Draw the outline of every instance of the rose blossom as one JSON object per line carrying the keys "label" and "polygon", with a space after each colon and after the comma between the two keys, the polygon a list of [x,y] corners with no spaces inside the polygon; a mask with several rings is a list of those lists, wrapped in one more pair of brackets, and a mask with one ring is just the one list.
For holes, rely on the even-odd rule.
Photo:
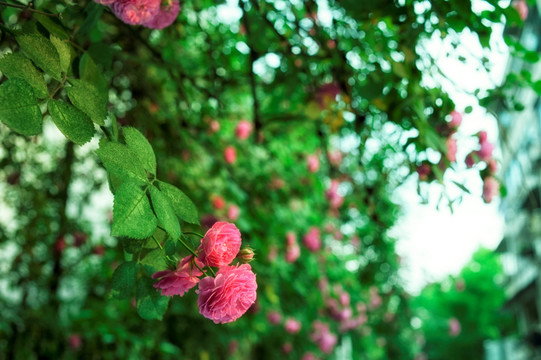
{"label": "rose blossom", "polygon": [[228,220],[232,221],[236,221],[238,219],[240,212],[240,210],[238,206],[233,204],[231,205],[230,205],[227,211],[227,216]]}
{"label": "rose blossom", "polygon": [[211,133],[215,133],[219,131],[220,129],[220,124],[217,120],[213,119],[212,119],[209,124],[209,128]]}
{"label": "rose blossom", "polygon": [[[156,289],[161,290],[161,295],[166,296],[172,296],[177,295],[182,296],[199,282],[199,276],[204,274],[194,265],[192,261],[195,258],[192,256],[188,256],[183,258],[175,271],[167,270],[157,272],[152,275],[152,279],[158,279],[160,280],[153,285]],[[204,265],[196,259],[198,267],[203,267]]]}
{"label": "rose blossom", "polygon": [[482,197],[486,203],[490,203],[491,202],[493,197],[498,195],[500,187],[500,186],[499,182],[494,178],[492,177],[488,177],[484,179],[484,180]]}
{"label": "rose blossom", "polygon": [[240,317],[255,303],[257,295],[257,289],[256,276],[251,269],[249,263],[235,266],[222,266],[215,277],[207,277],[202,279],[199,284],[198,299],[198,304],[200,312],[203,316],[212,320],[215,324],[232,322]]}
{"label": "rose blossom", "polygon": [[224,150],[224,158],[227,163],[232,164],[236,162],[236,155],[237,157],[236,149],[232,146],[227,146]]}
{"label": "rose blossom", "polygon": [[292,344],[290,342],[286,342],[282,347],[282,351],[286,354],[292,353],[290,352],[294,349],[293,348]]}
{"label": "rose blossom", "polygon": [[450,162],[456,162],[457,143],[456,139],[449,137],[446,141],[447,153],[447,157]]}
{"label": "rose blossom", "polygon": [[428,163],[424,163],[419,166],[418,166],[416,170],[419,176],[419,179],[422,180],[427,180],[429,175],[431,171],[431,168],[429,164]]}
{"label": "rose blossom", "polygon": [[472,153],[468,154],[465,159],[465,163],[467,167],[468,168],[472,168],[475,164],[475,159],[473,151]]}
{"label": "rose blossom", "polygon": [[75,350],[79,349],[82,345],[82,340],[80,335],[78,334],[71,334],[68,339],[68,343],[70,348]]}
{"label": "rose blossom", "polygon": [[449,123],[449,124],[453,129],[457,129],[460,125],[462,121],[462,114],[459,112],[455,110],[454,109],[451,113],[451,120]]}
{"label": "rose blossom", "polygon": [[240,120],[235,129],[235,134],[238,139],[241,140],[247,139],[250,135],[252,131],[252,123],[246,120]]}
{"label": "rose blossom", "polygon": [[241,235],[239,230],[234,224],[226,222],[216,222],[207,232],[201,240],[201,243],[198,249],[199,253],[198,258],[201,262],[208,266],[219,267],[230,264],[237,255],[240,249],[241,243]]}
{"label": "rose blossom", "polygon": [[160,11],[161,0],[116,0],[111,6],[113,13],[121,20],[127,24],[132,25],[139,25],[151,21]]}
{"label": "rose blossom", "polygon": [[311,352],[307,352],[302,356],[301,360],[317,360],[318,358]]}
{"label": "rose blossom", "polygon": [[459,321],[455,318],[454,317],[450,319],[449,320],[448,324],[449,328],[449,334],[451,337],[455,337],[460,334],[461,330],[461,326]]}
{"label": "rose blossom", "polygon": [[282,315],[277,311],[272,311],[268,313],[267,318],[270,324],[274,325],[278,325],[282,320]]}
{"label": "rose blossom", "polygon": [[223,209],[225,205],[225,201],[221,196],[217,195],[212,197],[212,204],[215,210],[219,210]]}
{"label": "rose blossom", "polygon": [[300,256],[301,252],[299,245],[296,243],[291,244],[293,245],[287,245],[285,258],[287,262],[292,263],[296,261]]}
{"label": "rose blossom", "polygon": [[311,335],[311,339],[316,343],[322,352],[327,354],[331,353],[333,349],[337,342],[337,337],[329,331],[329,327],[328,324],[325,324],[318,321],[315,321],[313,325],[314,331]]}
{"label": "rose blossom", "polygon": [[175,0],[164,6],[161,6],[159,10],[156,15],[149,20],[142,23],[142,25],[152,29],[162,29],[171,25],[176,19],[180,10],[180,5],[178,0]]}
{"label": "rose blossom", "polygon": [[321,245],[320,233],[319,229],[315,227],[311,227],[307,234],[304,236],[303,241],[305,245],[308,249],[309,250],[313,252],[319,251],[321,248],[322,243]]}
{"label": "rose blossom", "polygon": [[102,5],[110,5],[115,2],[119,0],[94,0],[94,2],[95,2]]}
{"label": "rose blossom", "polygon": [[481,147],[477,152],[477,154],[481,160],[486,162],[490,160],[492,153],[494,149],[494,145],[488,141],[484,141],[480,143]]}
{"label": "rose blossom", "polygon": [[318,155],[312,154],[307,156],[307,164],[309,172],[314,173],[318,171],[320,164]]}
{"label": "rose blossom", "polygon": [[287,318],[284,326],[286,331],[291,334],[295,334],[299,332],[300,331],[302,326],[300,322],[290,317],[288,318]]}
{"label": "rose blossom", "polygon": [[522,21],[526,20],[526,19],[528,15],[528,6],[524,0],[517,0],[512,2],[512,6],[516,9],[519,14],[520,17]]}

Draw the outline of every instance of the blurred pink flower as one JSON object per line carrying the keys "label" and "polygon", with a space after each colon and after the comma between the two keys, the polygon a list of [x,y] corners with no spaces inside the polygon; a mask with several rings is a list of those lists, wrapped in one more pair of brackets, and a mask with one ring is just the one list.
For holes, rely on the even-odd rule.
{"label": "blurred pink flower", "polygon": [[227,212],[227,217],[229,221],[236,221],[238,218],[240,214],[240,209],[237,205],[233,204],[229,206]]}
{"label": "blurred pink flower", "polygon": [[295,243],[291,245],[287,245],[286,250],[285,258],[287,262],[292,263],[296,261],[300,256],[301,255],[301,251],[299,245]]}
{"label": "blurred pink flower", "polygon": [[217,120],[213,119],[211,121],[210,119],[209,128],[211,133],[215,133],[219,131],[220,129],[220,124]]}
{"label": "blurred pink flower", "polygon": [[[183,258],[175,270],[166,270],[157,272],[152,275],[152,279],[160,279],[153,285],[157,290],[161,290],[161,295],[166,296],[171,296],[178,295],[182,297],[185,293],[199,283],[199,276],[204,275],[194,264],[194,256],[188,256]],[[204,265],[196,259],[195,260],[200,268],[204,266]]]}
{"label": "blurred pink flower", "polygon": [[313,331],[310,336],[312,341],[314,341],[322,352],[327,354],[331,353],[335,346],[337,342],[337,336],[330,332],[328,324],[323,323],[319,321],[314,321],[313,326]]}
{"label": "blurred pink flower", "polygon": [[498,164],[494,158],[490,158],[487,163],[487,167],[491,174],[495,174],[497,172],[498,168]]}
{"label": "blurred pink flower", "polygon": [[151,18],[147,21],[143,22],[142,25],[152,29],[162,29],[171,25],[176,19],[180,10],[180,5],[178,0],[174,0],[165,5],[162,5],[156,15]]}
{"label": "blurred pink flower", "polygon": [[498,195],[499,194],[500,186],[499,182],[494,178],[490,176],[484,179],[483,189],[483,193],[482,196],[485,202],[490,204],[493,198],[493,197]]}
{"label": "blurred pink flower", "polygon": [[114,14],[121,20],[127,24],[132,25],[139,25],[151,21],[160,11],[161,0],[117,0],[111,4],[111,8]]}
{"label": "blurred pink flower", "polygon": [[328,200],[329,200],[329,204],[332,209],[338,209],[343,204],[344,200],[342,196],[338,194],[338,190],[340,183],[338,180],[334,179],[331,182],[329,189],[326,191],[325,195]]}
{"label": "blurred pink flower", "polygon": [[341,151],[339,150],[332,150],[328,152],[328,159],[329,161],[332,166],[339,167],[342,162],[343,158],[343,155]]}
{"label": "blurred pink flower", "polygon": [[204,264],[208,266],[219,267],[230,264],[237,255],[240,249],[241,243],[241,235],[239,230],[234,224],[226,222],[216,222],[207,232],[201,240],[200,246],[198,248],[198,259]]}
{"label": "blurred pink flower", "polygon": [[267,316],[267,318],[270,324],[275,325],[277,325],[281,323],[282,319],[282,315],[277,311],[270,311]]}
{"label": "blurred pink flower", "polygon": [[242,120],[240,121],[239,121],[235,129],[235,134],[238,139],[241,140],[247,139],[250,135],[252,131],[252,123],[246,120]]}
{"label": "blurred pink flower", "polygon": [[456,162],[457,142],[457,140],[451,137],[450,137],[446,140],[447,154],[447,159],[451,162]]}
{"label": "blurred pink flower", "polygon": [[276,247],[277,246],[271,245],[269,249],[269,251],[267,257],[268,261],[272,263],[273,262],[275,261],[278,256],[278,251]]}
{"label": "blurred pink flower", "polygon": [[303,241],[305,246],[312,252],[316,252],[320,250],[322,245],[320,236],[320,232],[318,228],[316,227],[311,227],[306,235],[304,236]]}
{"label": "blurred pink flower", "polygon": [[319,105],[322,109],[328,106],[331,102],[335,101],[336,97],[342,92],[339,85],[335,82],[331,82],[321,86],[316,93],[316,100]]}
{"label": "blurred pink flower", "polygon": [[451,113],[451,120],[449,123],[449,124],[453,129],[457,129],[460,125],[462,121],[462,114],[459,112],[455,110],[454,109]]}
{"label": "blurred pink flower", "polygon": [[472,168],[475,164],[475,157],[474,152],[472,152],[467,155],[465,159],[465,163],[467,167],[468,168]]}
{"label": "blurred pink flower", "polygon": [[449,319],[448,325],[449,329],[449,334],[451,337],[455,337],[459,335],[461,331],[461,327],[460,323],[457,318],[452,317],[454,318]]}
{"label": "blurred pink flower", "polygon": [[431,168],[429,164],[428,163],[424,163],[419,166],[418,166],[416,170],[419,176],[419,179],[422,180],[427,180],[429,175],[431,171]]}
{"label": "blurred pink flower", "polygon": [[293,348],[292,344],[290,342],[286,342],[282,347],[282,351],[286,354],[292,353],[290,352],[294,349]]}
{"label": "blurred pink flower", "polygon": [[307,156],[307,164],[309,172],[313,173],[317,172],[320,166],[319,158],[317,155],[313,154]]}
{"label": "blurred pink flower", "polygon": [[212,204],[215,210],[219,210],[223,209],[225,205],[225,201],[222,197],[218,195],[214,195],[213,197],[212,195]]}
{"label": "blurred pink flower", "polygon": [[110,5],[119,0],[95,0],[93,1],[99,4],[106,5]]}
{"label": "blurred pink flower", "polygon": [[479,151],[477,151],[477,154],[481,160],[486,162],[489,161],[492,156],[492,153],[494,149],[494,145],[487,141],[485,141],[480,143],[481,147]]}
{"label": "blurred pink flower", "polygon": [[257,295],[257,289],[256,276],[251,269],[249,263],[235,266],[222,266],[215,277],[207,277],[202,279],[199,284],[198,296],[198,304],[200,312],[203,316],[212,320],[215,324],[232,322],[240,317],[255,303]]}
{"label": "blurred pink flower", "polygon": [[74,350],[75,350],[79,349],[82,345],[82,339],[80,335],[78,334],[71,334],[68,339],[68,343],[70,348]]}
{"label": "blurred pink flower", "polygon": [[516,0],[512,2],[512,6],[516,9],[519,14],[520,18],[524,21],[528,16],[528,6],[525,0]]}
{"label": "blurred pink flower", "polygon": [[342,292],[341,292],[339,296],[339,300],[342,306],[348,306],[350,303],[350,294],[344,291]]}
{"label": "blurred pink flower", "polygon": [[301,326],[302,326],[300,322],[290,317],[289,316],[286,320],[286,321],[284,326],[286,331],[291,334],[295,334],[299,332],[301,330]]}
{"label": "blurred pink flower", "polygon": [[483,143],[487,141],[487,136],[488,138],[487,132],[483,130],[478,133],[479,143]]}
{"label": "blurred pink flower", "polygon": [[229,164],[232,164],[236,162],[236,155],[237,157],[236,149],[232,146],[227,146],[224,150],[224,157],[225,161]]}
{"label": "blurred pink flower", "polygon": [[302,360],[318,360],[318,358],[311,352],[307,352],[305,353],[304,353],[301,359]]}

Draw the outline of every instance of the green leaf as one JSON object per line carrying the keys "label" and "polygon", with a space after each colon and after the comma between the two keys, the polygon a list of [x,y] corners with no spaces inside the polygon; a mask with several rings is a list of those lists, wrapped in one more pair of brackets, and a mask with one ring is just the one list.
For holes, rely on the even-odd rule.
{"label": "green leaf", "polygon": [[31,85],[35,92],[38,98],[45,98],[49,95],[45,81],[41,72],[39,72],[29,59],[21,53],[11,53],[4,56],[0,59],[0,71],[8,78],[21,78]]}
{"label": "green leaf", "polygon": [[146,272],[150,275],[158,271],[166,270],[168,267],[164,250],[158,248],[149,252],[140,262],[143,266]]}
{"label": "green leaf", "polygon": [[14,78],[8,80],[0,86],[0,120],[14,131],[23,135],[30,136],[40,134],[42,130],[42,115],[32,88],[26,81],[18,78]]}
{"label": "green leaf", "polygon": [[93,85],[100,92],[106,94],[108,90],[107,83],[100,70],[92,58],[87,52],[81,58],[79,65],[79,71],[80,79],[89,83]]}
{"label": "green leaf", "polygon": [[76,34],[78,36],[83,37],[89,33],[96,28],[97,23],[102,13],[105,8],[103,5],[98,4],[94,2],[90,2],[89,4],[85,6],[84,10],[85,18],[78,30]]}
{"label": "green leaf", "polygon": [[71,64],[71,47],[68,42],[60,39],[53,35],[51,35],[51,42],[55,47],[59,55],[61,70],[64,73],[68,73],[69,68]]}
{"label": "green leaf", "polygon": [[66,88],[67,93],[69,98],[74,105],[88,115],[92,121],[99,125],[105,125],[105,119],[107,116],[107,94],[99,91],[94,85],[85,81],[73,79],[74,80],[69,80],[72,86]]}
{"label": "green leaf", "polygon": [[37,34],[24,34],[16,37],[16,39],[23,51],[34,63],[38,67],[55,79],[59,81],[61,80],[61,68],[59,55],[51,42],[46,38]]}
{"label": "green leaf", "polygon": [[49,33],[53,34],[59,38],[67,40],[70,36],[65,30],[60,21],[55,18],[48,16],[42,14],[34,13],[33,18],[37,20]]}
{"label": "green leaf", "polygon": [[87,115],[66,102],[55,100],[50,100],[48,104],[48,110],[54,122],[60,131],[70,140],[78,145],[82,145],[91,140],[94,135],[94,125],[88,117]]}
{"label": "green leaf", "polygon": [[101,141],[99,149],[96,152],[105,167],[109,173],[120,178],[122,180],[131,180],[143,184],[147,182],[146,174],[143,166],[134,152],[125,145],[119,143],[106,141]]}
{"label": "green leaf", "polygon": [[181,190],[174,186],[165,182],[159,181],[159,187],[162,192],[167,196],[172,205],[176,215],[182,220],[189,223],[195,224],[199,224],[198,212],[196,207],[188,196],[184,194]]}
{"label": "green leaf", "polygon": [[146,193],[138,184],[129,181],[123,183],[117,190],[114,197],[112,235],[128,237],[138,239],[142,239],[150,237],[156,229],[157,225],[157,220],[152,210]]}
{"label": "green leaf", "polygon": [[153,208],[159,222],[162,226],[173,239],[177,239],[181,236],[181,231],[179,223],[172,205],[170,201],[167,196],[162,193],[159,189],[154,186],[150,186],[150,194]]}
{"label": "green leaf", "polygon": [[460,183],[456,181],[452,180],[453,183],[463,191],[469,194],[471,194],[470,190],[467,187]]}
{"label": "green leaf", "polygon": [[141,162],[147,171],[152,174],[156,174],[156,158],[153,150],[151,145],[145,137],[136,129],[132,127],[123,127],[122,129],[127,146],[135,152],[141,161]]}
{"label": "green leaf", "polygon": [[157,290],[153,286],[152,280],[147,278],[142,278],[137,282],[136,295],[136,305],[138,314],[144,319],[148,320],[157,319],[161,320],[164,314],[167,309],[170,297],[165,296],[161,296]]}
{"label": "green leaf", "polygon": [[130,298],[136,286],[137,272],[137,263],[132,261],[128,262],[125,262],[119,265],[115,270],[113,274],[111,288],[111,295],[115,298],[119,299],[123,299]]}
{"label": "green leaf", "polygon": [[471,113],[473,111],[473,107],[472,106],[468,106],[464,108],[466,109],[463,111],[467,114]]}

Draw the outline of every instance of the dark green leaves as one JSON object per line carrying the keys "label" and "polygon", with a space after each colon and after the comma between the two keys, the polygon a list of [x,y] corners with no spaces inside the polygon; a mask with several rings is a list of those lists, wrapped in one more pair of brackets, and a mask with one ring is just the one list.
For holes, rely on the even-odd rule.
{"label": "dark green leaves", "polygon": [[173,239],[177,239],[181,236],[181,231],[179,223],[174,210],[170,201],[167,196],[155,187],[151,185],[150,190],[150,194],[153,208],[158,220],[161,225]]}
{"label": "dark green leaves", "polygon": [[48,95],[47,87],[43,76],[35,67],[30,60],[20,53],[10,53],[12,54],[7,54],[0,59],[0,71],[8,78],[19,78],[24,80],[31,85],[35,93],[38,98],[46,98]]}
{"label": "dark green leaves", "polygon": [[59,56],[61,72],[67,73],[69,68],[71,64],[71,49],[69,44],[65,41],[58,38],[54,36],[51,36],[51,41],[56,49]]}
{"label": "dark green leaves", "polygon": [[18,78],[13,78],[8,80],[0,86],[0,120],[13,130],[20,134],[28,136],[40,134],[42,129],[42,115],[32,88],[26,81]]}
{"label": "dark green leaves", "polygon": [[24,34],[16,37],[16,39],[24,53],[40,68],[46,73],[55,79],[61,81],[61,66],[59,54],[51,42],[46,38],[37,34]]}
{"label": "dark green leaves", "polygon": [[189,223],[195,224],[199,224],[199,221],[197,209],[189,197],[184,194],[181,190],[172,185],[160,181],[159,186],[161,190],[168,198],[172,205],[176,215],[182,220]]}
{"label": "dark green leaves", "polygon": [[74,79],[69,81],[72,86],[67,88],[66,89],[69,98],[74,105],[88,115],[92,121],[99,125],[105,125],[105,119],[107,116],[107,93],[98,90],[95,86],[88,82]]}
{"label": "dark green leaves", "polygon": [[157,226],[157,220],[152,210],[147,196],[145,192],[138,184],[129,181],[123,183],[118,189],[115,194],[113,210],[113,215],[112,236],[123,236],[138,239],[142,239],[150,237],[155,231]]}
{"label": "dark green leaves", "polygon": [[100,147],[97,151],[98,156],[107,170],[110,174],[117,177],[123,181],[129,179],[142,183],[146,183],[147,181],[145,170],[138,157],[137,154],[125,145],[118,143],[102,141]]}
{"label": "dark green leaves", "polygon": [[50,100],[48,104],[49,112],[54,122],[60,131],[70,140],[79,145],[82,145],[91,140],[94,134],[94,126],[90,119],[82,112],[71,105],[65,102],[54,100]]}
{"label": "dark green leaves", "polygon": [[152,286],[153,284],[151,280],[147,278],[140,278],[137,284],[136,293],[136,305],[138,314],[144,319],[150,320],[155,319],[161,320],[168,306],[169,301],[169,297],[165,296],[161,296],[159,292]]}
{"label": "dark green leaves", "polygon": [[112,282],[111,287],[111,295],[115,298],[121,299],[125,299],[131,297],[134,289],[136,285],[137,273],[137,264],[134,262],[124,262],[118,266],[113,274]]}
{"label": "dark green leaves", "polygon": [[128,147],[136,153],[145,169],[152,174],[156,174],[156,159],[152,147],[146,138],[136,129],[132,127],[125,127],[121,130],[123,130],[125,140]]}

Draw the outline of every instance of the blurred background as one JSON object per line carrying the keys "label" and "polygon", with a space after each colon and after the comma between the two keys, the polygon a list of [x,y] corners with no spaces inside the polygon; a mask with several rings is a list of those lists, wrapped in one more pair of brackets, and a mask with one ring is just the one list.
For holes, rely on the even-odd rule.
{"label": "blurred background", "polygon": [[[196,292],[172,298],[162,320],[143,320],[137,313],[135,292],[125,300],[111,298],[111,276],[119,264],[136,252],[133,240],[110,236],[113,200],[106,173],[95,154],[102,132],[82,147],[67,141],[46,114],[41,136],[24,137],[0,123],[0,359],[416,359],[460,359],[515,360],[541,358],[540,296],[541,192],[541,121],[539,48],[541,2],[464,0],[359,2],[354,0],[298,0],[182,1],[178,19],[162,31],[124,24],[105,6],[89,1],[67,2],[37,0],[33,7],[50,14],[63,14],[55,20],[24,9],[25,1],[0,2],[0,57],[19,50],[12,31],[34,25],[44,36],[63,31],[75,50],[74,74],[83,53],[91,57],[107,86],[109,113],[122,125],[138,128],[152,144],[158,161],[158,175],[187,193],[199,210],[201,226],[182,224],[182,231],[204,232],[216,221],[233,221],[257,256],[251,264],[258,279],[258,300],[248,313],[232,324],[217,325],[199,315]],[[141,257],[139,278],[148,278],[156,269],[156,259]],[[150,255],[156,244],[141,245]],[[54,88],[54,80],[47,78],[49,88]]]}

